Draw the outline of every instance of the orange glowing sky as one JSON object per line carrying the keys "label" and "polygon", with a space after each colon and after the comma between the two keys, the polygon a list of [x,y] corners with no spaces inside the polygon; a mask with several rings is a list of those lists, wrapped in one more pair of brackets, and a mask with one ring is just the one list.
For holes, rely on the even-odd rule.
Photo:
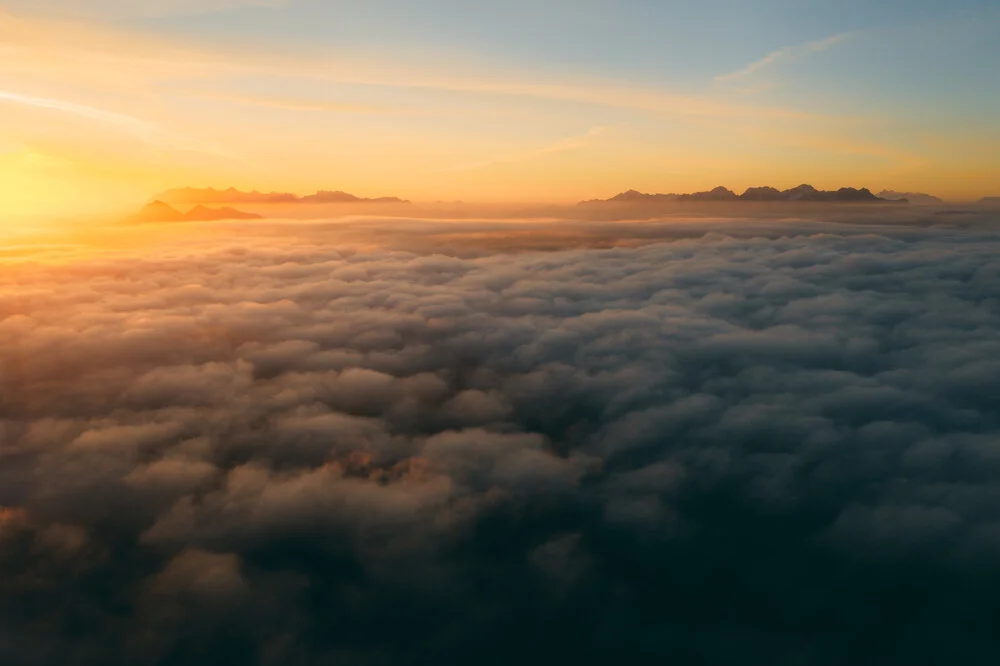
{"label": "orange glowing sky", "polygon": [[987,85],[1000,12],[981,2],[962,3],[952,13],[911,2],[907,21],[887,7],[849,23],[841,4],[805,2],[812,10],[746,17],[732,1],[717,12],[643,0],[615,3],[587,0],[570,14],[563,3],[513,1],[502,16],[496,6],[459,11],[455,2],[433,0],[418,14],[401,0],[382,0],[338,8],[311,0],[259,0],[127,2],[123,0],[0,0],[0,213],[8,216],[97,214],[129,208],[165,188],[188,185],[303,192],[336,188],[364,196],[392,195],[417,200],[570,202],[630,189],[662,192],[765,185],[863,186],[930,193],[960,201],[1000,192],[1000,93]]}

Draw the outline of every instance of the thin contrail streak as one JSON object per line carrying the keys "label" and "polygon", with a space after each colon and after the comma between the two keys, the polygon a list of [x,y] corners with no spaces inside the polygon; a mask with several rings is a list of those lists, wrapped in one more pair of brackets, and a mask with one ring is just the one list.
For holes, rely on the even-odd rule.
{"label": "thin contrail streak", "polygon": [[31,107],[55,110],[85,118],[113,126],[133,135],[144,142],[159,148],[232,156],[226,152],[203,144],[191,138],[173,135],[159,125],[128,115],[63,100],[40,97],[8,91],[0,90],[0,102],[5,101]]}

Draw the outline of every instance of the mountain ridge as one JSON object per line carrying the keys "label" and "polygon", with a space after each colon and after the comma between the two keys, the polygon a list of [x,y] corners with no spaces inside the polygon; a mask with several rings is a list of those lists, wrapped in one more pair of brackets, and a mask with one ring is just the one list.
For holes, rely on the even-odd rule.
{"label": "mountain ridge", "polygon": [[725,187],[720,186],[708,191],[685,194],[646,194],[632,189],[607,199],[598,199],[580,202],[580,205],[613,204],[657,203],[670,201],[681,202],[800,202],[859,203],[867,202],[906,203],[906,198],[895,199],[885,198],[875,195],[867,188],[842,187],[837,190],[824,191],[807,184],[803,184],[783,191],[769,186],[749,187],[743,194],[739,194]]}
{"label": "mountain ridge", "polygon": [[934,205],[944,203],[944,201],[938,197],[929,194],[918,192],[899,192],[892,190],[883,190],[875,196],[888,200],[897,200],[906,199],[910,204],[923,205]]}
{"label": "mountain ridge", "polygon": [[309,195],[301,196],[295,194],[282,192],[260,192],[256,190],[245,192],[232,187],[225,189],[184,187],[167,190],[155,196],[155,200],[175,205],[182,204],[284,204],[307,203],[364,203],[409,204],[409,201],[395,197],[362,198],[343,191],[321,190]]}
{"label": "mountain ridge", "polygon": [[134,223],[194,222],[209,221],[263,219],[262,215],[241,211],[231,207],[212,208],[202,205],[197,205],[184,214],[169,204],[161,200],[155,200],[145,206],[136,213],[127,217],[125,222]]}

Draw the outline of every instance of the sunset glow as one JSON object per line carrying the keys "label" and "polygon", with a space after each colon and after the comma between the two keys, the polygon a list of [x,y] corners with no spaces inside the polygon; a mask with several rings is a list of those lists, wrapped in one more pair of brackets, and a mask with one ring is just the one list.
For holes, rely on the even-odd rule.
{"label": "sunset glow", "polygon": [[[993,31],[998,13],[985,5],[960,12],[914,11],[904,18],[879,10],[852,23],[785,8],[788,20],[754,32],[745,10],[729,2],[699,11],[660,3],[586,3],[567,15],[517,1],[506,16],[497,7],[470,15],[443,1],[429,4],[417,17],[412,6],[390,0],[337,7],[315,2],[146,3],[49,1],[7,2],[0,19],[4,58],[0,64],[0,206],[4,213],[101,213],[137,204],[163,188],[192,184],[306,192],[329,187],[371,196],[387,193],[415,200],[570,202],[634,188],[646,191],[693,191],[723,184],[738,190],[755,185],[837,187],[848,183],[904,191],[931,191],[945,199],[972,200],[992,192],[1000,176],[1000,98],[981,68],[999,57]],[[919,69],[932,60],[951,74],[921,77]],[[595,44],[592,52],[569,46],[568,32],[581,44]]]}

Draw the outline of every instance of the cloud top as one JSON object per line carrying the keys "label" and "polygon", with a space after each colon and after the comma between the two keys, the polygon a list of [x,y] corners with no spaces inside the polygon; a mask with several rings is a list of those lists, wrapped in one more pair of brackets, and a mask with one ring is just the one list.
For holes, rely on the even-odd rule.
{"label": "cloud top", "polygon": [[187,238],[172,245],[51,262],[33,256],[6,260],[0,291],[0,608],[0,659],[9,664],[303,663],[318,664],[508,663],[523,657],[597,664],[611,660],[734,663],[913,663],[916,659],[990,663],[1000,652],[989,622],[997,592],[998,392],[1000,237],[995,229],[787,222],[623,223],[615,248],[568,241],[549,251],[453,245],[458,230],[485,232],[501,223],[346,221],[324,225],[230,223],[242,233]]}

